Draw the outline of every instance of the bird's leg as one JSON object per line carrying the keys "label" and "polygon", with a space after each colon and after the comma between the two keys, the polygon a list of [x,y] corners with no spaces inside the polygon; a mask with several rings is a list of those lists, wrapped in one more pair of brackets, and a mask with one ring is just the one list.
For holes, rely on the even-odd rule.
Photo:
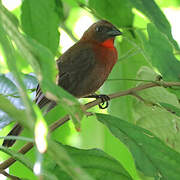
{"label": "bird's leg", "polygon": [[[99,108],[102,109],[106,109],[108,107],[109,103],[108,101],[110,100],[109,96],[103,94],[97,95],[98,94],[93,94],[91,95],[83,97],[86,98],[96,98],[96,99],[100,98],[102,102],[103,103],[99,104]],[[105,105],[103,108],[104,103]]]}

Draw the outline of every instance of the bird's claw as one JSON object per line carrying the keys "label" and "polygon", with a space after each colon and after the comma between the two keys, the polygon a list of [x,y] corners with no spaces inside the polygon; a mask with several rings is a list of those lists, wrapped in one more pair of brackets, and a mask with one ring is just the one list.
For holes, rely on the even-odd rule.
{"label": "bird's claw", "polygon": [[[96,97],[95,97],[97,99],[100,98],[102,102],[101,104],[99,104],[99,107],[100,109],[106,109],[109,106],[109,102],[108,101],[110,100],[109,96],[106,95],[103,95],[103,94],[102,95],[96,95]],[[103,106],[105,104],[105,106]],[[106,103],[106,104],[105,103]]]}
{"label": "bird's claw", "polygon": [[[110,97],[106,95],[102,94],[100,95],[95,94],[87,96],[83,97],[85,98],[92,98],[101,99],[101,103],[99,104],[99,108],[102,109],[106,109],[108,107],[109,103],[108,101],[110,100]],[[104,103],[105,105],[103,108]]]}

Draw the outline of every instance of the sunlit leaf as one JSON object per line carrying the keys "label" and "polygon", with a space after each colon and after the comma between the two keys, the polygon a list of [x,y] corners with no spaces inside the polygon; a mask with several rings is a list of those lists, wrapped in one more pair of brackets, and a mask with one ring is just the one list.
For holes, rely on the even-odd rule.
{"label": "sunlit leaf", "polygon": [[168,37],[169,41],[174,45],[176,49],[180,49],[179,48],[176,41],[173,38],[171,32],[171,27],[166,17],[157,5],[154,0],[129,0],[129,2],[131,2],[133,6],[139,10],[147,16],[152,23],[154,23],[154,24],[158,30]]}
{"label": "sunlit leaf", "polygon": [[[155,68],[157,68],[162,75],[163,76],[163,80],[170,81],[179,81],[180,79],[180,73],[179,71],[180,67],[180,63],[173,54],[173,49],[171,45],[165,35],[158,31],[156,27],[152,24],[148,24],[147,29],[149,37],[149,38],[148,42],[143,36],[142,33],[138,33],[141,38],[142,38],[145,52],[145,54],[147,58]],[[158,42],[157,40],[158,38]]]}
{"label": "sunlit leaf", "polygon": [[128,1],[124,0],[112,0],[114,1],[108,0],[100,0],[102,1],[94,0],[90,0],[89,2],[89,6],[95,10],[102,18],[102,19],[104,18],[110,21],[116,25],[116,26],[121,27],[130,27],[132,26],[133,18],[134,15],[132,13],[132,6]]}

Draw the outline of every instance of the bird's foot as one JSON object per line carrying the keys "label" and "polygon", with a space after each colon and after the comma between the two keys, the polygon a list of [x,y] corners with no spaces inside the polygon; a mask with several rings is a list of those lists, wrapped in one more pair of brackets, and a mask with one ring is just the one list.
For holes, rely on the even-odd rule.
{"label": "bird's foot", "polygon": [[[102,103],[101,101],[101,104],[99,104],[99,108],[101,109],[105,109],[109,106],[109,102],[108,101],[110,100],[109,96],[102,94],[100,95],[94,94],[92,95],[86,96],[86,98],[92,98],[101,99]],[[106,104],[105,105],[105,106],[102,105]]]}
{"label": "bird's foot", "polygon": [[[101,109],[105,109],[109,106],[109,102],[108,101],[110,100],[109,96],[103,94],[101,95],[97,95],[96,99],[100,98],[102,102],[103,103],[99,104],[99,108]],[[105,106],[102,105],[106,104],[105,105]]]}

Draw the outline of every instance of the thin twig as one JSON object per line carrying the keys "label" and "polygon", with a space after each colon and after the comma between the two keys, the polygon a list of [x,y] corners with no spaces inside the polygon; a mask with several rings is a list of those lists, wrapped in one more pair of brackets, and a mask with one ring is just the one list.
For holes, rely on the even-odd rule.
{"label": "thin twig", "polygon": [[[147,89],[155,87],[165,87],[165,88],[173,86],[180,86],[180,82],[165,82],[162,81],[158,82],[153,82],[145,84],[140,85],[134,88],[129,89],[125,91],[118,92],[108,95],[110,99],[113,99],[128,95],[136,94],[138,92]],[[70,119],[69,115],[67,115],[65,116],[59,120],[53,123],[50,127],[50,132],[54,131],[56,129],[62,125],[66,122],[70,120]],[[15,161],[12,157],[8,159],[7,160],[0,164],[0,173],[13,164],[16,160]],[[101,103],[101,99],[97,99],[84,105],[83,108],[85,110],[91,109],[90,108],[100,104]],[[19,153],[25,154],[27,152],[33,147],[33,143],[26,143],[19,151]]]}

